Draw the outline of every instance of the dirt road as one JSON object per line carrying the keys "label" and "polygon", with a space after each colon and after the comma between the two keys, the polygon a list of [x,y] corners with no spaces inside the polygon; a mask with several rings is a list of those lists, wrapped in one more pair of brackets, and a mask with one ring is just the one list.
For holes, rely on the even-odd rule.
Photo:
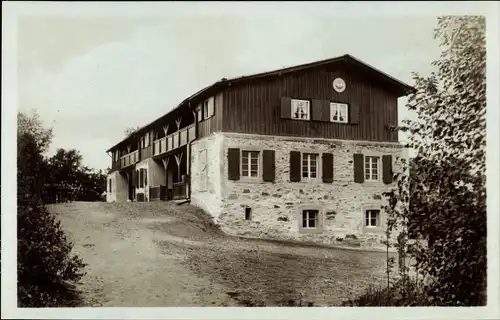
{"label": "dirt road", "polygon": [[337,305],[343,300],[361,293],[369,286],[385,283],[385,253],[335,249],[259,240],[246,240],[228,236],[219,232],[200,211],[188,205],[180,206],[166,202],[148,203],[78,203],[52,205],[49,209],[58,214],[63,226],[74,245],[74,251],[83,258],[88,265],[86,269],[87,273],[79,285],[88,306],[127,307],[215,306],[279,306],[302,301],[302,305],[327,306]]}

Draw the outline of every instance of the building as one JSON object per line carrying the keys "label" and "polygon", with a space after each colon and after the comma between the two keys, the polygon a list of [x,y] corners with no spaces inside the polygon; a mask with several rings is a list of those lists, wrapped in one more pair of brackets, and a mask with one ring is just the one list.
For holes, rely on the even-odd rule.
{"label": "building", "polygon": [[393,186],[393,170],[399,170],[396,159],[405,156],[396,131],[392,130],[398,121],[397,99],[413,92],[413,88],[349,55],[340,57],[254,75],[231,79],[223,79],[190,96],[168,113],[138,130],[108,150],[112,158],[112,170],[108,176],[108,201],[145,201],[186,199],[210,213],[226,232],[246,236],[281,238],[333,243],[349,238],[358,239],[362,246],[378,245],[384,237],[383,229],[385,219],[382,207],[382,193]]}

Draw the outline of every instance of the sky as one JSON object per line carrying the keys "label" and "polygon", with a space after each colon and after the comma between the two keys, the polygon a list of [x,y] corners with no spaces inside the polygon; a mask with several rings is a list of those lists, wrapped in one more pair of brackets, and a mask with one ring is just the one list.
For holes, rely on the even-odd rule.
{"label": "sky", "polygon": [[[305,15],[249,15],[242,11],[237,14],[174,14],[151,16],[98,15],[72,16],[38,15],[18,18],[17,30],[18,106],[21,111],[36,109],[45,125],[53,128],[54,136],[48,155],[54,154],[57,148],[75,148],[81,152],[84,164],[94,168],[104,169],[111,165],[111,158],[104,152],[121,139],[127,127],[142,126],[164,114],[194,92],[224,77],[229,78],[349,54],[409,84],[413,84],[411,73],[429,74],[432,70],[431,62],[439,57],[440,49],[432,34],[438,22],[435,16],[330,16],[309,14]],[[400,98],[399,105],[400,120],[409,116],[404,106],[406,101]]]}

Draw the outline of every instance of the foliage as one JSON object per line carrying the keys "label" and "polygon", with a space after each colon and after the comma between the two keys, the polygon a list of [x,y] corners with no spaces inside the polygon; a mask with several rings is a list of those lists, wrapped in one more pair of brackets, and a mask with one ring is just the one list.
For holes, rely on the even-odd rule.
{"label": "foliage", "polygon": [[[439,60],[433,63],[438,71],[425,78],[414,73],[416,93],[409,98],[408,108],[416,113],[417,121],[406,120],[399,129],[410,134],[408,146],[417,152],[417,156],[409,163],[402,163],[405,171],[396,175],[397,187],[387,193],[388,239],[393,232],[398,234],[396,247],[403,261],[409,256],[414,262],[410,267],[400,263],[399,279],[409,279],[410,271],[417,275],[417,279],[427,279],[418,283],[419,295],[410,295],[414,291],[410,285],[418,282],[412,281],[389,283],[385,290],[373,290],[351,302],[357,305],[372,305],[382,301],[394,305],[410,305],[467,306],[486,305],[486,244],[485,129],[486,93],[485,76],[485,21],[483,17],[467,16],[439,18],[435,36],[441,40],[442,53]],[[396,299],[400,285],[407,288],[405,299]],[[393,265],[388,260],[388,270]]]}
{"label": "foliage", "polygon": [[[78,150],[72,149],[68,150],[62,149],[58,149],[55,155],[48,159],[47,163],[50,173],[47,183],[48,187],[55,186],[66,189],[70,191],[74,200],[87,201],[94,201],[99,200],[100,195],[106,190],[106,176],[102,170],[94,170],[82,165],[82,157]],[[53,201],[54,197],[45,197],[45,201]],[[51,192],[52,189],[46,191]]]}
{"label": "foliage", "polygon": [[51,132],[41,127],[41,122],[20,113],[18,117],[19,124],[17,142],[18,146],[17,189],[18,202],[17,217],[18,253],[17,259],[18,269],[18,304],[22,307],[47,307],[65,305],[69,305],[76,300],[76,293],[68,288],[67,281],[78,281],[83,275],[82,269],[85,265],[78,256],[71,254],[72,245],[65,236],[61,227],[55,216],[46,210],[41,201],[41,194],[47,173],[47,167],[42,154],[42,150],[46,149],[50,141]]}
{"label": "foliage", "polygon": [[423,299],[422,295],[418,292],[419,285],[408,278],[403,278],[391,284],[390,288],[383,286],[380,287],[370,286],[365,293],[354,299],[350,299],[342,302],[341,306],[428,306],[429,304],[427,300]]}
{"label": "foliage", "polygon": [[135,127],[129,127],[125,129],[124,133],[124,137],[128,137],[129,136],[140,128],[141,127],[137,126]]}

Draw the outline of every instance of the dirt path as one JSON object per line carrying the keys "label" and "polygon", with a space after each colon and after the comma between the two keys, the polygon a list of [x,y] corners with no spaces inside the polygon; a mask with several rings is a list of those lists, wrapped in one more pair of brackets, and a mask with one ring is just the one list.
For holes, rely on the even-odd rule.
{"label": "dirt path", "polygon": [[243,240],[220,234],[195,208],[159,202],[118,204],[98,203],[78,203],[54,205],[51,210],[57,213],[74,244],[74,249],[88,265],[87,274],[81,281],[80,287],[89,306],[134,306],[138,307],[171,306],[229,306],[244,305],[271,306],[286,305],[293,301],[303,300],[305,304],[312,302],[316,305],[338,305],[343,299],[362,293],[368,286],[384,283],[385,254],[381,253],[303,246],[265,241]]}

